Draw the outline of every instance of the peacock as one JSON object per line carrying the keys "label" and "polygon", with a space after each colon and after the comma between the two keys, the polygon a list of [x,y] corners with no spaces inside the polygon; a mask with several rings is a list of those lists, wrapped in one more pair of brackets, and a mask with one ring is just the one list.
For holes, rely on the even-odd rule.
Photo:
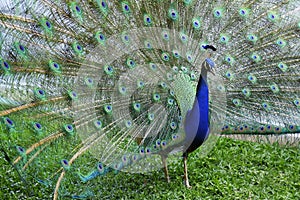
{"label": "peacock", "polygon": [[[19,177],[21,183],[28,187],[28,196],[35,196],[43,199],[94,198],[97,193],[102,177],[122,171],[132,173],[150,173],[154,170],[164,169],[166,181],[170,181],[166,160],[172,161],[182,157],[184,162],[184,184],[189,187],[187,164],[188,154],[199,148],[204,157],[213,147],[219,136],[257,141],[278,142],[290,145],[300,142],[296,133],[300,132],[300,41],[299,0],[170,0],[85,0],[5,0],[0,2],[0,122],[1,156],[11,168],[10,173]],[[29,189],[33,185],[43,188],[42,194],[32,194]]]}

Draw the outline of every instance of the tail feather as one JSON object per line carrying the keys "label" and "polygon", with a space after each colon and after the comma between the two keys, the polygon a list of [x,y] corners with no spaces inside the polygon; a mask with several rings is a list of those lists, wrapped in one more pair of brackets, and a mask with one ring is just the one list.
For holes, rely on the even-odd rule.
{"label": "tail feather", "polygon": [[[288,0],[270,1],[263,0],[207,1],[202,0],[158,1],[138,1],[134,0],[120,1],[93,0],[89,1],[41,0],[16,0],[0,2],[0,132],[1,148],[24,182],[29,183],[38,183],[54,190],[54,200],[59,197],[84,198],[92,197],[96,189],[90,186],[99,182],[99,176],[106,175],[113,171],[141,172],[145,173],[161,167],[161,155],[177,153],[186,150],[183,141],[188,133],[184,132],[183,123],[195,100],[197,85],[202,68],[213,68],[215,75],[208,74],[210,123],[211,135],[200,149],[204,156],[213,147],[219,135],[255,141],[276,142],[288,145],[297,145],[299,141],[300,123],[300,71],[299,67],[300,55],[299,37],[300,33],[299,14],[299,1]],[[75,188],[69,187],[69,182],[74,184]]]}

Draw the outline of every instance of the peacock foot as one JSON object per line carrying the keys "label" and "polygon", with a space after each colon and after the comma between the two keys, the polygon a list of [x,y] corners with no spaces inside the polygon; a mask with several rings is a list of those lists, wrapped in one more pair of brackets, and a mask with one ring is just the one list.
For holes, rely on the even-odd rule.
{"label": "peacock foot", "polygon": [[183,184],[187,187],[185,188],[191,189],[193,187],[188,183],[190,182],[186,182]]}
{"label": "peacock foot", "polygon": [[170,181],[170,177],[168,177],[170,176],[166,177],[167,184],[168,183],[172,182]]}

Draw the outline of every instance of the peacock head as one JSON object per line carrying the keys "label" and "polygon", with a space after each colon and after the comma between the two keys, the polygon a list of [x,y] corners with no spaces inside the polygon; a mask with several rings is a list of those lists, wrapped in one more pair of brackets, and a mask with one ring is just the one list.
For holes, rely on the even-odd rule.
{"label": "peacock head", "polygon": [[[214,75],[215,75],[214,70],[215,65],[214,61],[209,58],[210,56],[211,58],[211,53],[210,53],[208,58],[205,59],[206,62],[203,67],[203,70],[205,70],[205,72],[209,72],[213,74]],[[212,49],[210,50],[215,51],[217,50],[214,46],[210,45],[205,45],[207,46],[202,47],[207,50]]]}

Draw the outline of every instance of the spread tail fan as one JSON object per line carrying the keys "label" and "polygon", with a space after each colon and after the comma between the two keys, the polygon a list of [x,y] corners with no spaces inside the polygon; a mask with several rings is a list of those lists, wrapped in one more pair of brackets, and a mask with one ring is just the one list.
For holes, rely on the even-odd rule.
{"label": "spread tail fan", "polygon": [[59,0],[5,0],[0,3],[0,125],[1,151],[14,176],[20,179],[16,181],[9,178],[4,180],[10,191],[18,191],[23,187],[27,188],[26,194],[16,192],[16,198],[25,198],[32,196],[39,198],[101,198],[102,179],[112,176],[119,171],[134,173],[150,173],[163,167],[167,181],[170,181],[166,164],[184,156],[184,183],[189,187],[187,172],[187,158],[189,153],[197,149],[203,157],[211,150],[220,135],[242,139],[284,142],[288,145],[298,145],[300,128],[300,45],[299,0],[293,0],[226,0],[220,1],[188,0],[170,1],[162,0],[152,1],[120,0],[116,1],[95,0],[81,1]]}

